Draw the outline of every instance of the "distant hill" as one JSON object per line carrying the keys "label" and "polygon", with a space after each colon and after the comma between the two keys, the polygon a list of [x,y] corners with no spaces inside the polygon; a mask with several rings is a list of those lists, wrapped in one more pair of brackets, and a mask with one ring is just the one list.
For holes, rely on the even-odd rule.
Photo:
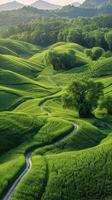
{"label": "distant hill", "polygon": [[12,1],[14,2],[10,2],[0,5],[0,11],[9,11],[7,10],[11,11],[10,10],[22,9],[20,8],[24,7],[24,5],[16,1]]}
{"label": "distant hill", "polygon": [[85,2],[81,5],[84,7],[86,7],[91,8],[89,7],[94,8],[98,8],[108,6],[112,6],[112,0],[85,0]]}
{"label": "distant hill", "polygon": [[[99,16],[105,14],[112,15],[112,5],[110,4],[109,3],[110,2],[112,1],[110,0],[108,1],[108,4],[107,5],[107,0],[106,0],[106,4],[101,4],[103,5],[98,7],[92,6],[84,6],[84,4],[78,7],[76,7],[72,5],[65,6],[61,9],[57,11],[56,12],[57,15],[61,17],[67,17],[71,18],[78,17],[90,17]],[[92,1],[90,0],[92,2],[94,1],[92,0]],[[100,0],[98,0],[100,1],[102,1]],[[105,0],[102,0],[103,1]]]}
{"label": "distant hill", "polygon": [[79,2],[75,2],[71,4],[75,7],[79,7],[81,4]]}
{"label": "distant hill", "polygon": [[30,5],[32,7],[36,7],[34,8],[45,10],[51,10],[60,9],[61,7],[61,6],[53,4],[47,2],[42,0],[39,0]]}
{"label": "distant hill", "polygon": [[[38,19],[38,17],[46,17],[44,18],[51,17],[66,17],[70,18],[81,17],[90,17],[99,16],[105,14],[112,15],[112,6],[104,6],[99,8],[89,7],[91,8],[85,7],[81,7],[83,6],[76,7],[72,5],[68,5],[60,9],[52,10],[38,9],[34,7],[29,7],[31,6],[24,7],[20,9],[17,9],[17,6],[15,10],[10,10],[6,11],[0,12],[0,28],[4,27],[8,27],[20,24],[21,22],[24,23],[30,22],[32,20]],[[12,8],[14,9],[14,7]]]}
{"label": "distant hill", "polygon": [[65,6],[61,9],[57,11],[56,10],[56,14],[61,17],[67,17],[72,18],[81,16],[84,17],[92,17],[97,15],[97,10],[93,8],[86,8],[80,7],[76,7],[72,5],[67,5],[69,6]]}
{"label": "distant hill", "polygon": [[50,14],[51,11],[46,10],[42,10],[32,7],[27,6],[29,7],[24,7],[21,9],[14,10],[12,11],[8,11],[0,12],[0,27],[12,26],[17,25],[21,23],[25,23],[30,21],[34,19],[37,19],[39,17],[47,17],[51,16],[51,12]]}

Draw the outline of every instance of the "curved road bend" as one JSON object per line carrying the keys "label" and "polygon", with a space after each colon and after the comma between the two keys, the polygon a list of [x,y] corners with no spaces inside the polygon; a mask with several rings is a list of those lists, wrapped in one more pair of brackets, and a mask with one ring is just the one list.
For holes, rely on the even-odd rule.
{"label": "curved road bend", "polygon": [[[24,170],[14,182],[11,187],[10,187],[8,191],[4,197],[3,200],[10,200],[15,191],[15,190],[17,186],[21,181],[26,174],[27,176],[27,173],[31,170],[32,166],[31,155],[31,153],[28,153],[26,156],[26,166]],[[73,131],[72,129],[71,133],[74,133],[72,132],[78,129],[78,125],[74,124],[73,125]],[[69,135],[64,136],[66,137]]]}
{"label": "curved road bend", "polygon": [[9,189],[5,196],[4,196],[3,200],[10,200],[17,186],[24,176],[30,171],[32,167],[31,154],[32,153],[30,153],[26,155],[26,166],[24,170],[15,181]]}

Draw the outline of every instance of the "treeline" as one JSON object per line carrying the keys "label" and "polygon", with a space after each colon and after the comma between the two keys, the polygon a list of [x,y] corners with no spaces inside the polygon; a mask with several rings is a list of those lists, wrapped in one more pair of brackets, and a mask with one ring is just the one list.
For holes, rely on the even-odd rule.
{"label": "treeline", "polygon": [[22,23],[17,26],[11,27],[7,30],[1,31],[1,36],[4,37],[9,37],[14,39],[21,40],[42,46],[46,46],[56,43],[54,42],[64,41],[77,43],[89,48],[96,46],[99,46],[107,50],[112,50],[112,23],[111,16],[101,16],[103,17],[87,18],[83,18],[67,19],[66,17],[66,20],[61,18],[39,18],[28,23]]}

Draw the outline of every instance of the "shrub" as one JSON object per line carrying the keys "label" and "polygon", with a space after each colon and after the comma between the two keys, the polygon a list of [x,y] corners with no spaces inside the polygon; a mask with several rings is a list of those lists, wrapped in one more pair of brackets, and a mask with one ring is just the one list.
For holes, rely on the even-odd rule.
{"label": "shrub", "polygon": [[102,56],[104,52],[103,48],[98,47],[94,47],[92,50],[92,58],[93,60],[97,60]]}
{"label": "shrub", "polygon": [[54,70],[58,71],[61,70],[67,70],[72,68],[75,67],[76,60],[75,53],[75,52],[71,50],[72,51],[67,52],[63,52],[59,53],[53,50],[51,51],[50,51],[48,56],[49,58],[50,63],[53,65]]}
{"label": "shrub", "polygon": [[88,57],[92,58],[92,53],[91,49],[85,49],[84,52]]}
{"label": "shrub", "polygon": [[67,93],[63,96],[63,102],[65,107],[70,107],[74,108],[75,107],[79,112],[79,116],[84,118],[92,116],[92,110],[97,106],[97,102],[99,98],[103,93],[103,87],[102,83],[98,82],[97,83],[91,80],[77,80],[73,82],[68,89]]}
{"label": "shrub", "polygon": [[99,104],[100,104],[100,108],[103,109],[101,108],[106,108],[108,113],[108,114],[112,114],[112,96],[107,96],[102,99],[101,100]]}
{"label": "shrub", "polygon": [[109,32],[105,34],[105,39],[107,43],[110,50],[112,50],[112,31],[109,31]]}
{"label": "shrub", "polygon": [[99,47],[95,47],[92,49],[85,49],[84,53],[93,60],[98,60],[104,53],[104,49]]}

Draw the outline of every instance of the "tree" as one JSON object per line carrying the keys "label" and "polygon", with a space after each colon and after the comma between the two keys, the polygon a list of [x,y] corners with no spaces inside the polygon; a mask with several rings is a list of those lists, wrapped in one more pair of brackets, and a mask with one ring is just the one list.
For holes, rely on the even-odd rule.
{"label": "tree", "polygon": [[110,50],[112,50],[112,31],[109,31],[109,32],[105,34],[105,39],[108,45]]}
{"label": "tree", "polygon": [[104,49],[100,47],[94,47],[92,50],[92,59],[94,60],[98,60],[103,54],[104,53]]}
{"label": "tree", "polygon": [[98,82],[94,82],[93,80],[75,80],[69,87],[67,91],[63,96],[63,105],[66,107],[76,108],[78,110],[79,114],[80,117],[84,118],[92,116],[92,112],[94,108],[95,109],[97,105],[97,103],[101,95],[102,97],[103,93],[103,87],[102,83]]}
{"label": "tree", "polygon": [[67,39],[68,42],[72,42],[80,44],[82,44],[82,39],[83,41],[82,36],[82,34],[80,30],[71,29],[68,34]]}
{"label": "tree", "polygon": [[92,50],[90,49],[85,49],[84,52],[88,57],[92,58]]}
{"label": "tree", "polygon": [[112,114],[112,96],[108,96],[104,97],[103,99],[101,99],[99,103],[99,106],[102,110],[102,108],[106,108],[108,113],[108,114]]}
{"label": "tree", "polygon": [[75,67],[76,60],[75,53],[75,52],[71,50],[72,51],[66,52],[57,52],[53,50],[51,50],[48,55],[48,59],[53,66],[54,70],[58,70],[56,71],[63,70],[67,70],[71,68]]}
{"label": "tree", "polygon": [[100,47],[95,47],[91,49],[85,49],[84,53],[89,57],[94,60],[98,60],[104,53],[104,49]]}

